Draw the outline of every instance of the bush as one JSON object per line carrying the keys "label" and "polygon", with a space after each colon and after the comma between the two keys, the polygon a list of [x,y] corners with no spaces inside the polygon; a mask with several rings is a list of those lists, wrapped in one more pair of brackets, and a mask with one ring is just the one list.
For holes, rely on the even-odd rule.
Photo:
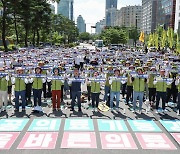
{"label": "bush", "polygon": [[4,47],[2,46],[0,46],[0,51],[4,51]]}
{"label": "bush", "polygon": [[[11,44],[9,45],[8,46],[8,51],[12,51],[16,49],[17,49],[18,46],[13,45],[15,44]],[[3,51],[4,51],[4,46],[0,46],[0,50]]]}

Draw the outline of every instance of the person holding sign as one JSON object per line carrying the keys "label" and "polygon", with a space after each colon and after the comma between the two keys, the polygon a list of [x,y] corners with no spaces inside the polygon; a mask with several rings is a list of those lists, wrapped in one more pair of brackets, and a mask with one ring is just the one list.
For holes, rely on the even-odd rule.
{"label": "person holding sign", "polygon": [[117,78],[121,77],[120,76],[120,70],[116,69],[114,72],[114,77],[110,79],[109,84],[110,82],[111,87],[110,94],[110,107],[112,111],[113,109],[113,101],[115,95],[116,97],[116,110],[118,110],[119,106],[120,96],[121,82],[121,80]]}
{"label": "person holding sign", "polygon": [[144,77],[143,72],[143,68],[139,67],[137,67],[137,75],[133,77],[132,77],[131,81],[133,85],[133,113],[135,112],[136,108],[136,103],[138,96],[139,98],[139,114],[143,113],[142,112],[143,96],[144,96],[145,84],[147,81],[148,80]]}
{"label": "person holding sign", "polygon": [[[44,102],[48,101],[47,100],[47,92],[46,87],[47,83],[46,80],[43,84],[42,93],[43,91]],[[38,65],[41,69],[41,74],[46,75],[47,75],[47,70],[46,69],[42,69],[45,65],[46,64],[42,61],[41,60],[38,64]]]}
{"label": "person holding sign", "polygon": [[[90,102],[91,94],[91,84],[89,83],[87,83],[87,87],[88,97],[88,104]],[[94,68],[93,66],[90,66],[89,69],[90,72],[87,74],[86,74],[88,78],[90,77],[91,78],[93,76]]]}
{"label": "person holding sign", "polygon": [[169,72],[168,77],[173,79],[173,81],[167,88],[167,94],[166,103],[168,104],[169,101],[172,95],[173,101],[173,103],[176,104],[177,103],[176,99],[177,101],[178,89],[175,84],[176,78],[178,75],[178,71],[176,66],[173,66],[171,71]]}
{"label": "person holding sign", "polygon": [[132,64],[129,68],[130,72],[129,70],[126,75],[127,79],[127,90],[126,99],[126,103],[129,104],[129,100],[132,100],[133,96],[133,86],[131,82],[130,83],[131,74],[130,76],[132,70],[133,71],[134,70],[134,66]]}
{"label": "person holding sign", "polygon": [[[31,78],[31,82],[33,83],[32,88],[33,88],[34,104],[34,110],[38,111],[42,111],[41,104],[42,103],[41,100],[42,91],[43,87],[43,83],[47,82],[46,81],[46,79],[40,77],[42,72],[41,66],[40,68],[39,66],[35,68],[35,72],[36,76],[33,78]],[[38,102],[38,106],[37,104]]]}
{"label": "person holding sign", "polygon": [[[97,110],[99,103],[100,88],[100,81],[99,83],[97,76],[98,78],[98,72],[94,72],[94,76],[93,81],[92,79],[90,86],[91,84],[91,93],[92,103],[93,111],[97,112]],[[96,108],[95,105],[95,100],[96,102]]]}
{"label": "person holding sign", "polygon": [[162,110],[163,114],[165,110],[166,97],[166,93],[168,85],[167,82],[167,78],[165,76],[165,69],[161,69],[160,72],[160,76],[155,78],[154,82],[153,82],[155,86],[156,84],[156,111],[154,112],[158,113],[158,110],[160,99],[162,99]]}
{"label": "person holding sign", "polygon": [[110,92],[110,86],[109,81],[109,77],[113,76],[113,67],[112,66],[108,66],[108,73],[105,74],[106,79],[107,79],[105,83],[105,91],[104,98],[104,102],[107,101],[108,101],[108,95]]}
{"label": "person holding sign", "polygon": [[177,114],[179,117],[180,113],[180,78],[178,77],[177,76],[175,83],[178,89],[178,99],[177,110]]}
{"label": "person holding sign", "polygon": [[17,75],[16,77],[12,77],[11,82],[12,80],[12,84],[15,84],[15,112],[19,112],[19,96],[21,96],[22,104],[22,111],[25,111],[26,100],[25,99],[25,93],[26,85],[28,82],[27,78],[23,78],[22,76],[24,72],[23,68],[19,67],[18,69],[17,67]]}
{"label": "person holding sign", "polygon": [[[6,111],[7,104],[8,100],[7,99],[8,95],[7,90],[8,90],[8,86],[9,76],[7,75],[0,75],[0,114],[3,110],[2,106],[3,108],[3,101],[5,106],[4,111]],[[0,68],[0,74],[1,72],[4,73],[4,68]]]}
{"label": "person holding sign", "polygon": [[[63,81],[58,79],[52,79],[51,83],[52,85],[51,84],[52,94],[52,100],[53,108],[54,112],[57,108],[57,110],[60,110],[61,94],[61,90],[64,90],[62,89],[61,88],[63,84]],[[54,74],[53,75],[54,78],[59,77],[60,77],[59,75],[60,71],[59,68],[54,68],[53,71]]]}
{"label": "person holding sign", "polygon": [[81,109],[81,82],[79,74],[79,71],[76,67],[76,69],[74,69],[74,77],[73,79],[69,81],[69,83],[71,86],[71,92],[72,98],[71,107],[71,111],[74,111],[75,101],[76,97],[77,98],[78,104],[78,110],[79,112],[83,111]]}
{"label": "person holding sign", "polygon": [[148,81],[146,82],[148,82],[149,94],[149,102],[151,107],[153,107],[154,103],[155,103],[156,91],[156,87],[153,83],[156,76],[156,68],[155,67],[151,67],[151,71],[148,77]]}

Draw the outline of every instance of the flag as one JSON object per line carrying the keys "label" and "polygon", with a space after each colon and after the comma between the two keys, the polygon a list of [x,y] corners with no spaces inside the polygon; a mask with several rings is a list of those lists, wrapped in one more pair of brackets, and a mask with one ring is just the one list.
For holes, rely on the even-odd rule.
{"label": "flag", "polygon": [[142,31],[140,35],[139,40],[140,41],[144,43],[145,39],[145,35],[143,31]]}
{"label": "flag", "polygon": [[153,35],[151,33],[149,36],[148,45],[149,49],[153,43],[152,40],[153,42]]}
{"label": "flag", "polygon": [[179,56],[180,52],[180,49],[179,36],[177,32],[177,44],[176,42],[177,53]]}
{"label": "flag", "polygon": [[162,33],[161,46],[161,48],[164,48],[166,45],[167,38],[167,34],[165,30],[163,30]]}
{"label": "flag", "polygon": [[159,37],[158,33],[154,33],[154,44],[157,50],[159,47]]}
{"label": "flag", "polygon": [[167,33],[168,41],[169,48],[173,49],[171,48],[173,48],[174,40],[174,33],[173,29],[168,27]]}
{"label": "flag", "polygon": [[170,30],[170,43],[169,41],[170,45],[169,45],[172,50],[174,43],[174,32],[172,28]]}

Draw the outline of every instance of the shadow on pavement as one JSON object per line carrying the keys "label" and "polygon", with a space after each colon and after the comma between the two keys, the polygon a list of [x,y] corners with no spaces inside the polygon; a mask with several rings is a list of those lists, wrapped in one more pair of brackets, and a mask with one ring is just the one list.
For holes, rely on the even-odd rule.
{"label": "shadow on pavement", "polygon": [[74,113],[70,113],[69,117],[85,117],[83,116],[89,117],[87,113],[80,112],[74,111],[72,112]]}
{"label": "shadow on pavement", "polygon": [[[62,117],[64,116],[64,118],[67,118],[67,115],[61,111],[53,111],[53,112],[48,114],[47,116],[51,118]],[[52,116],[53,115],[55,116]]]}
{"label": "shadow on pavement", "polygon": [[[93,115],[90,115],[90,118],[92,119],[107,119],[105,118],[111,119],[109,116],[105,115],[98,111],[96,112],[93,111]],[[93,117],[94,117],[95,118],[93,118]]]}

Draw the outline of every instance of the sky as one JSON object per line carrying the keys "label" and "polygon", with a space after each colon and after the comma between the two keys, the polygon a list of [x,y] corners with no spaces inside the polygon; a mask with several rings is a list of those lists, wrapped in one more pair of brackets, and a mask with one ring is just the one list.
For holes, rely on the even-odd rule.
{"label": "sky", "polygon": [[[86,23],[86,28],[87,32],[91,32],[91,26],[94,26],[96,22],[100,21],[101,20],[105,17],[105,6],[106,0],[74,0],[74,19],[76,23],[76,21],[78,16],[81,14],[84,19]],[[143,0],[118,0],[118,9],[120,9],[122,7],[129,5],[141,5],[142,1]],[[92,31],[93,33],[94,31],[94,30]]]}

